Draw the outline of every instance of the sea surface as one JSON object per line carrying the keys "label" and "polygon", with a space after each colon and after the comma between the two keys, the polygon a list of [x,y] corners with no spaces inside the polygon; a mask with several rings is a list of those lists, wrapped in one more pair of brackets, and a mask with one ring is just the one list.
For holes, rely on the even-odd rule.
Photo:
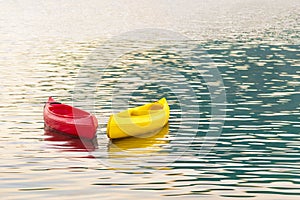
{"label": "sea surface", "polygon": [[[0,92],[0,148],[2,155],[0,166],[0,199],[207,199],[300,199],[300,44],[300,0],[220,0],[172,0],[135,1],[131,0],[108,1],[84,0],[72,1],[35,1],[31,0],[19,1],[0,1]],[[106,135],[106,125],[110,114],[132,107],[157,100],[163,97],[167,98],[171,111],[169,123],[156,134],[143,138],[128,138],[111,142]],[[50,95],[58,101],[87,110],[95,114],[99,121],[96,140],[90,141],[76,139],[44,129],[43,106]]]}

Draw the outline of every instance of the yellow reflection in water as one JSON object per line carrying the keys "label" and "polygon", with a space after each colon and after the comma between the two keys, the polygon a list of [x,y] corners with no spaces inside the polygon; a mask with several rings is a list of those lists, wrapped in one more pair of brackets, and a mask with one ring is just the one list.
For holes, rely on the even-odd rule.
{"label": "yellow reflection in water", "polygon": [[155,134],[151,133],[148,133],[149,137],[146,135],[142,138],[131,137],[127,138],[111,140],[111,141],[108,147],[108,151],[110,155],[110,157],[125,157],[137,155],[139,154],[144,155],[156,153],[163,153],[159,151],[163,150],[162,149],[162,145],[169,143],[167,142],[169,141],[165,138],[167,134],[168,136],[169,130],[169,124],[167,124]]}

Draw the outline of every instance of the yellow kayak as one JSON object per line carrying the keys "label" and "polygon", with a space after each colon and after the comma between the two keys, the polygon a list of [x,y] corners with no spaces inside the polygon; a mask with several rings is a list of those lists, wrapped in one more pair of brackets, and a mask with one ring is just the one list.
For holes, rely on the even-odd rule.
{"label": "yellow kayak", "polygon": [[170,111],[169,106],[166,99],[162,98],[156,102],[147,104],[133,108],[111,115],[108,123],[107,130],[107,136],[112,139],[128,137],[132,136],[144,138],[143,137],[144,134],[153,132],[154,134],[158,130],[165,126],[169,119]]}

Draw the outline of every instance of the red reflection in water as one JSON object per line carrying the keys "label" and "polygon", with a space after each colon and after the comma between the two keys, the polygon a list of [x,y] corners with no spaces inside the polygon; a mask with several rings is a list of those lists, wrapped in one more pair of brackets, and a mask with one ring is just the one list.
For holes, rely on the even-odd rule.
{"label": "red reflection in water", "polygon": [[45,137],[44,141],[47,141],[49,146],[52,148],[62,150],[60,151],[85,152],[91,152],[96,150],[98,146],[97,141],[97,137],[96,137],[92,140],[83,139],[77,138],[72,137],[63,133],[58,132],[54,130],[45,127],[44,132]]}

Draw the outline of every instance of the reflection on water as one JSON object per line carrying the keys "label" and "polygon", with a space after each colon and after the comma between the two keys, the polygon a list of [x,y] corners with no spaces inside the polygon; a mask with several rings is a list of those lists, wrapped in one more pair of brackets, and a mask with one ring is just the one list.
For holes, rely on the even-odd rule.
{"label": "reflection on water", "polygon": [[[182,12],[190,19],[189,23],[179,26],[185,33],[195,35],[210,35],[211,40],[203,39],[180,44],[182,48],[175,52],[163,43],[141,52],[129,43],[107,44],[107,54],[91,57],[104,42],[95,38],[81,42],[70,39],[63,39],[53,29],[49,34],[53,36],[46,39],[12,37],[22,32],[22,28],[17,27],[12,23],[8,28],[6,17],[14,16],[19,12],[7,12],[0,16],[0,22],[4,27],[0,32],[0,37],[6,39],[0,44],[1,94],[0,109],[1,117],[0,121],[2,161],[0,165],[0,191],[2,196],[11,199],[52,199],[57,198],[72,199],[80,195],[88,199],[108,198],[113,199],[174,199],[198,199],[202,197],[208,199],[298,199],[300,192],[300,139],[299,135],[300,99],[299,43],[291,45],[290,41],[300,41],[297,32],[299,25],[294,2],[286,7],[277,0],[276,7],[267,7],[268,18],[254,30],[246,23],[250,20],[252,24],[260,23],[257,16],[266,16],[264,9],[248,1],[242,12],[226,12],[240,9],[228,1],[224,1],[229,7],[216,10],[205,9],[197,14],[199,7]],[[75,92],[92,93],[94,100],[89,108],[96,114],[100,124],[97,134],[97,143],[92,143],[45,131],[42,113],[45,99],[49,96],[58,96],[69,105],[73,103],[82,108],[81,102],[89,102],[89,99],[76,99],[72,102]],[[163,96],[167,97],[171,110],[170,122],[160,133],[144,140],[137,138],[129,138],[110,142],[105,134],[107,121],[110,114],[121,110],[157,100]],[[199,65],[199,58],[213,61],[221,74],[226,92],[226,105],[220,106],[212,103],[210,92],[205,76],[209,77],[209,64],[201,63],[201,77],[194,67]],[[227,113],[220,137],[206,137],[209,129],[215,122],[211,121],[212,108],[221,109]],[[111,61],[101,79],[98,72],[104,60],[125,50],[130,50]],[[88,69],[86,85],[78,85],[77,73]],[[35,15],[27,15],[24,25],[28,30],[34,23]],[[110,105],[115,94],[127,100],[124,104]],[[160,73],[151,73],[149,81],[143,77],[147,71],[153,72],[154,66],[160,66]],[[197,98],[189,98],[190,91],[180,86],[184,81],[195,94]],[[214,38],[214,30],[227,37]],[[217,21],[214,17],[219,10],[223,10]],[[209,25],[207,32],[198,24]],[[216,22],[227,17],[225,25]],[[17,16],[12,22],[18,22],[23,16]],[[89,19],[89,27],[93,27],[94,20]],[[16,33],[12,36],[6,34],[16,29]],[[215,143],[210,152],[204,150]],[[178,94],[185,98],[186,102],[178,98]],[[241,22],[237,26],[231,25],[237,21]],[[203,12],[209,17],[202,19]],[[92,64],[87,66],[86,57]],[[153,41],[147,41],[149,46],[153,45]],[[270,0],[261,7],[271,4]],[[158,14],[156,19],[165,18]],[[93,13],[103,13],[93,9]],[[190,58],[188,63],[182,58]],[[210,16],[215,22],[210,23]],[[47,16],[47,12],[39,14]],[[173,7],[180,10],[178,5]],[[79,14],[75,11],[72,16]],[[86,77],[82,73],[80,78]]]}
{"label": "reflection on water", "polygon": [[97,140],[85,140],[77,138],[75,138],[65,134],[57,132],[48,128],[45,128],[45,132],[44,135],[48,137],[44,137],[44,141],[47,141],[47,148],[51,148],[58,149],[62,151],[86,151],[90,152],[95,150],[96,148],[97,150],[98,143],[97,145]]}
{"label": "reflection on water", "polygon": [[149,133],[149,136],[145,135],[141,138],[132,137],[119,139],[111,140],[108,147],[108,151],[112,157],[119,157],[117,156],[124,157],[132,155],[130,154],[137,156],[153,156],[153,153],[161,154],[162,146],[168,143],[168,139],[166,137],[169,131],[169,124],[165,125],[162,129],[152,133]]}

